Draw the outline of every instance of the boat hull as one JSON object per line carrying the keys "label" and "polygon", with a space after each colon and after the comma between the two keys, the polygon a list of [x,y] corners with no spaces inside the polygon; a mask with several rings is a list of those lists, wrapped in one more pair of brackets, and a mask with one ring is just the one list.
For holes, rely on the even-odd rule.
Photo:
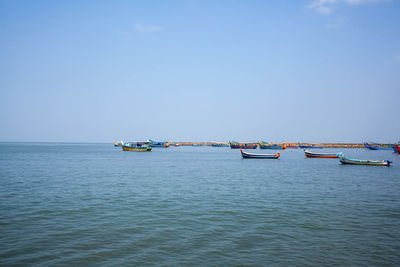
{"label": "boat hull", "polygon": [[211,147],[229,147],[229,145],[221,144],[211,144]]}
{"label": "boat hull", "polygon": [[305,155],[306,157],[315,158],[338,158],[337,154],[335,153],[336,154],[330,153],[318,153],[310,152],[305,149],[305,151],[304,149]]}
{"label": "boat hull", "polygon": [[122,147],[123,151],[127,151],[144,152],[148,152],[152,150],[152,147],[148,146],[144,147],[128,146],[123,145]]}
{"label": "boat hull", "polygon": [[284,144],[279,144],[269,143],[262,141],[258,143],[261,150],[262,149],[285,149],[286,147],[286,145]]}
{"label": "boat hull", "polygon": [[310,145],[303,145],[299,143],[298,147],[300,148],[315,149],[322,149],[323,147],[324,146]]}
{"label": "boat hull", "polygon": [[250,158],[259,159],[278,159],[280,157],[280,153],[270,154],[256,154],[244,152],[241,148],[241,153],[242,157],[246,159]]}
{"label": "boat hull", "polygon": [[149,146],[155,148],[165,148],[169,147],[169,146],[168,142],[157,142],[150,139],[147,141]]}
{"label": "boat hull", "polygon": [[340,162],[343,164],[356,165],[361,165],[380,166],[390,166],[391,162],[387,160],[374,160],[376,161],[367,160],[351,159],[338,154]]}
{"label": "boat hull", "polygon": [[255,149],[257,148],[257,144],[240,143],[230,143],[230,147],[233,149]]}
{"label": "boat hull", "polygon": [[400,145],[399,144],[395,144],[393,147],[394,152],[400,154]]}
{"label": "boat hull", "polygon": [[393,147],[393,145],[387,144],[382,144],[370,143],[366,142],[365,141],[364,146],[366,149],[375,150],[391,150]]}

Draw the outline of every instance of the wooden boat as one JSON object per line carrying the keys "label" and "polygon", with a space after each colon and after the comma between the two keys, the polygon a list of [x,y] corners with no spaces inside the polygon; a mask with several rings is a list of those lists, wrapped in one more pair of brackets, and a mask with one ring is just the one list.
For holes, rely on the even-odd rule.
{"label": "wooden boat", "polygon": [[286,145],[284,144],[280,144],[270,143],[262,141],[258,142],[260,149],[285,149],[286,147]]}
{"label": "wooden boat", "polygon": [[280,153],[270,154],[257,154],[245,152],[241,149],[240,149],[242,157],[245,158],[250,158],[267,159],[278,159],[280,157]]}
{"label": "wooden boat", "polygon": [[241,149],[239,148],[246,149],[255,149],[257,148],[257,144],[251,143],[240,143],[232,141],[230,142],[228,143],[230,143],[230,147],[233,149]]}
{"label": "wooden boat", "polygon": [[365,148],[372,150],[391,150],[394,145],[395,144],[381,144],[369,142],[365,142],[364,145]]}
{"label": "wooden boat", "polygon": [[229,145],[225,143],[219,142],[211,142],[211,147],[229,147]]}
{"label": "wooden boat", "polygon": [[166,142],[157,142],[150,139],[147,141],[149,146],[152,147],[165,147],[165,148],[169,147],[169,144]]}
{"label": "wooden boat", "polygon": [[306,157],[317,158],[338,158],[337,153],[316,153],[308,151],[305,149],[304,148],[305,155]]}
{"label": "wooden boat", "polygon": [[387,144],[383,143],[368,142],[366,143],[369,143],[371,145],[375,145],[383,147],[391,147],[395,144],[393,143],[385,143]]}
{"label": "wooden boat", "polygon": [[393,146],[394,153],[395,152],[399,154],[400,154],[400,143],[396,144]]}
{"label": "wooden boat", "polygon": [[123,145],[123,141],[118,142],[114,141],[114,143],[113,141],[114,147],[119,147]]}
{"label": "wooden boat", "polygon": [[298,149],[299,147],[298,143],[285,143],[283,144],[287,147],[285,148],[291,148]]}
{"label": "wooden boat", "polygon": [[298,147],[301,148],[313,148],[317,149],[317,148],[319,149],[324,147],[322,146],[318,146],[314,144],[305,145],[305,144],[298,143]]}
{"label": "wooden boat", "polygon": [[229,145],[225,144],[211,144],[211,147],[229,147]]}
{"label": "wooden boat", "polygon": [[145,152],[153,150],[151,149],[153,148],[149,146],[135,145],[123,144],[122,147],[123,151],[128,151]]}
{"label": "wooden boat", "polygon": [[344,164],[363,165],[383,166],[390,166],[390,165],[392,162],[388,160],[364,160],[354,159],[348,158],[342,155],[342,153],[340,153],[336,155],[338,156],[341,163]]}

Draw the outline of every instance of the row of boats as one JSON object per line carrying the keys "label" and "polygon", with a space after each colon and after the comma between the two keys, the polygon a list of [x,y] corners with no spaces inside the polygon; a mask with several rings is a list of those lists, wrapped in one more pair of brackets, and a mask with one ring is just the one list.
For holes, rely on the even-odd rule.
{"label": "row of boats", "polygon": [[[317,153],[309,151],[306,149],[304,149],[305,155],[306,157],[315,158],[339,158],[340,162],[343,164],[361,165],[384,166],[389,166],[392,162],[388,160],[366,160],[354,159],[346,157],[341,153]],[[246,152],[241,149],[240,149],[242,157],[246,159],[252,158],[257,159],[277,159],[280,157],[280,153],[270,154],[266,154],[252,153]]]}
{"label": "row of boats", "polygon": [[[308,151],[311,148],[321,148],[323,147],[311,144],[305,145],[297,142],[297,147],[291,143],[289,147],[296,148],[303,148],[306,157],[313,158],[338,158],[342,164],[364,165],[385,166],[389,166],[392,162],[388,160],[362,160],[345,157],[342,153],[325,153]],[[240,149],[242,157],[248,159],[248,158],[263,159],[278,159],[281,155],[280,153],[268,154],[252,153],[246,152],[242,149],[256,149],[258,145],[262,149],[273,149],[277,150],[286,148],[287,144],[268,143],[268,142],[261,141],[257,143],[240,143],[232,141],[229,142],[229,146],[234,149]],[[114,142],[114,146],[121,147],[123,151],[127,151],[146,152],[151,151],[153,147],[163,147],[165,148],[171,146],[166,142],[157,142],[150,139],[145,142],[136,142],[130,143],[118,142]],[[400,143],[394,144],[381,144],[368,142],[364,142],[364,146],[369,149],[376,150],[388,150],[393,148],[396,153],[400,153]],[[228,147],[228,145],[221,143],[212,143],[211,146],[218,147]]]}
{"label": "row of boats", "polygon": [[151,151],[153,147],[169,147],[169,143],[165,142],[158,142],[150,139],[144,142],[132,142],[126,143],[122,141],[118,142],[114,141],[114,146],[117,147],[122,147],[123,152],[124,151],[129,151],[144,152]]}
{"label": "row of boats", "polygon": [[[229,144],[221,142],[211,142],[210,147],[229,147],[233,149],[255,149],[259,147],[261,149],[274,149],[299,148],[323,148],[323,146],[315,144],[290,143],[275,143],[260,141],[257,143],[242,143],[234,141],[230,141]],[[122,141],[118,142],[114,141],[114,146],[119,147],[126,147],[130,148],[135,147],[139,147],[142,151],[143,146],[156,147],[169,147],[171,144],[167,142],[157,142],[150,139],[145,142],[132,142],[126,143]],[[179,143],[172,143],[173,146],[179,146]],[[198,144],[194,144],[191,146],[203,146]]]}
{"label": "row of boats", "polygon": [[232,149],[255,149],[258,147],[261,149],[275,149],[298,148],[322,148],[324,147],[315,144],[311,144],[293,143],[273,143],[262,141],[257,142],[259,143],[241,143],[234,141],[230,141],[229,144]]}

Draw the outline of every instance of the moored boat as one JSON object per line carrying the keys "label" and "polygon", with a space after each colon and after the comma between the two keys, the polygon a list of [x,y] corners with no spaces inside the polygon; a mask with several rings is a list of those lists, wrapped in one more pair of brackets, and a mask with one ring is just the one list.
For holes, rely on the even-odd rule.
{"label": "moored boat", "polygon": [[390,165],[392,162],[388,160],[365,160],[353,159],[343,156],[342,153],[337,154],[337,155],[339,159],[342,164],[364,165],[381,166],[390,166]]}
{"label": "moored boat", "polygon": [[214,142],[214,141],[210,143],[211,147],[229,147],[229,145],[225,143],[221,142]]}
{"label": "moored boat", "polygon": [[274,154],[260,154],[250,153],[246,152],[241,149],[240,149],[242,157],[245,158],[250,158],[267,159],[278,159],[280,157],[280,153],[279,152]]}
{"label": "moored boat", "polygon": [[119,147],[122,146],[124,142],[122,141],[118,142],[114,141],[113,143],[115,147]]}
{"label": "moored boat", "polygon": [[293,148],[298,149],[299,148],[299,144],[297,143],[285,143],[283,144],[287,147],[285,148]]}
{"label": "moored boat", "polygon": [[260,149],[285,149],[287,145],[283,144],[270,143],[263,141],[259,141],[261,142],[258,142]]}
{"label": "moored boat", "polygon": [[400,143],[396,144],[393,146],[394,153],[395,152],[400,154]]}
{"label": "moored boat", "polygon": [[365,141],[364,146],[366,149],[375,150],[391,150],[393,148],[394,144],[382,144],[370,142],[366,142]]}
{"label": "moored boat", "polygon": [[337,153],[317,153],[311,152],[305,149],[304,148],[305,155],[306,157],[317,158],[338,158]]}
{"label": "moored boat", "polygon": [[169,147],[169,144],[166,142],[160,142],[154,141],[150,139],[147,141],[149,146],[152,147],[165,147],[165,148]]}
{"label": "moored boat", "polygon": [[123,144],[122,147],[123,151],[128,151],[145,152],[153,150],[151,149],[153,148],[147,145],[142,145],[138,143],[134,145],[132,144]]}
{"label": "moored boat", "polygon": [[309,144],[305,145],[307,144],[298,143],[298,147],[301,148],[310,148],[308,149],[313,148],[317,149],[322,148],[323,148],[323,146],[319,146],[314,144]]}
{"label": "moored boat", "polygon": [[239,148],[246,149],[255,149],[257,148],[257,144],[251,143],[239,143],[234,141],[230,141],[232,142],[229,142],[231,148],[234,149],[241,149]]}

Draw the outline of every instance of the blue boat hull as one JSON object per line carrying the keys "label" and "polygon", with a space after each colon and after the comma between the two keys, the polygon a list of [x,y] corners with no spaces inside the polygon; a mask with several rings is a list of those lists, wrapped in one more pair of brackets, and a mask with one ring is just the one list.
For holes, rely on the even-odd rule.
{"label": "blue boat hull", "polygon": [[365,144],[364,142],[364,146],[366,149],[375,150],[390,150],[394,148],[395,147],[383,147],[379,145],[370,145],[370,144],[366,142]]}

